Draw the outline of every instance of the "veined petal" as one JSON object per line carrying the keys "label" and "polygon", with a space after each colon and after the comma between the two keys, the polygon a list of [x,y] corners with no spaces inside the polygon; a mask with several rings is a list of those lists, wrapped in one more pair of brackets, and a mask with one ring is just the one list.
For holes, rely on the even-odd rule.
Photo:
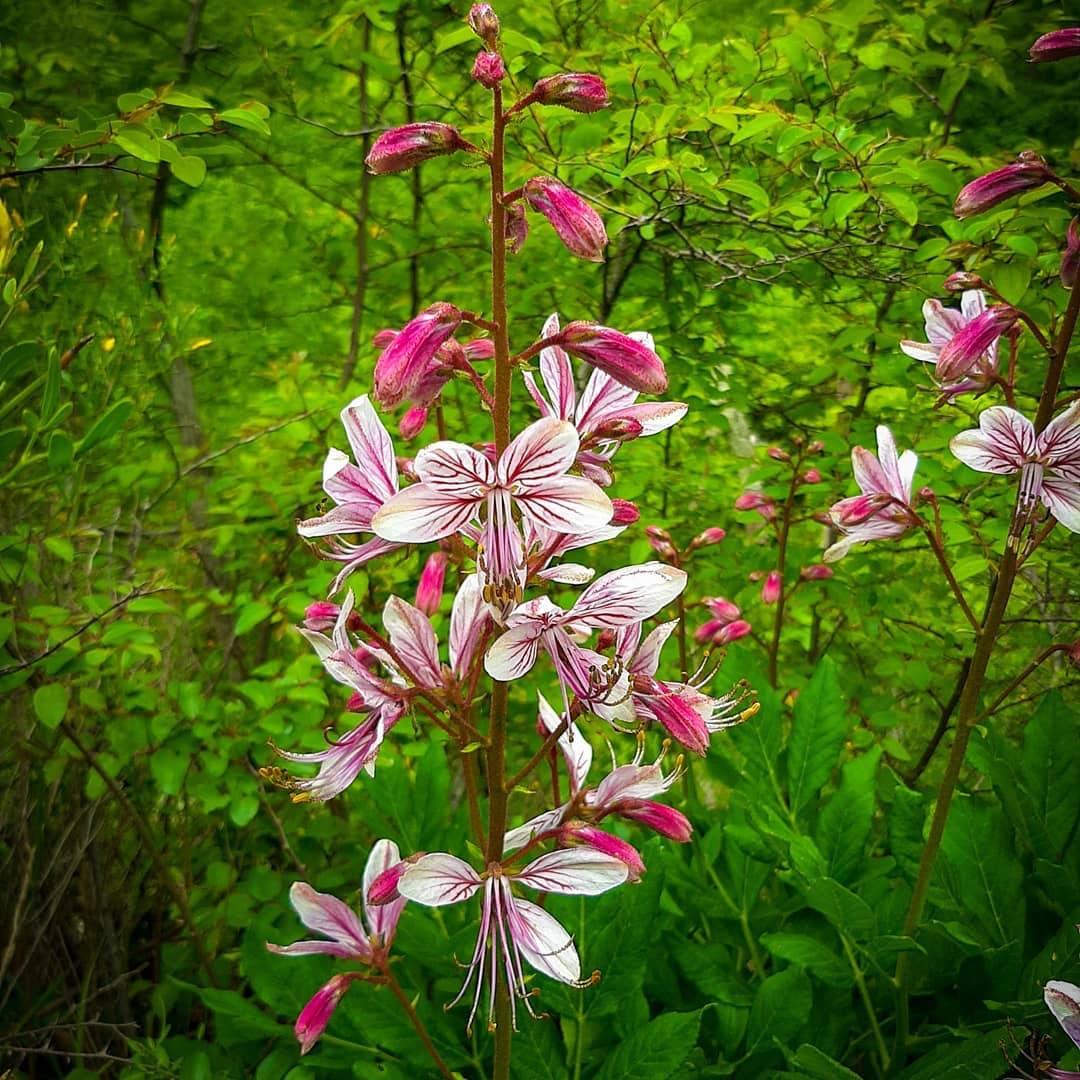
{"label": "veined petal", "polygon": [[1043,479],[1040,497],[1051,513],[1064,527],[1075,533],[1080,532],[1080,481],[1067,480],[1054,475],[1046,474]]}
{"label": "veined petal", "polygon": [[341,417],[358,471],[366,480],[373,497],[382,502],[396,493],[398,485],[398,475],[393,445],[389,434],[365,394],[355,399],[341,411]]}
{"label": "veined petal", "polygon": [[474,448],[462,443],[444,440],[430,444],[418,453],[415,462],[415,470],[421,481],[433,489],[466,500],[481,500],[494,481],[494,469],[486,456]]}
{"label": "veined petal", "polygon": [[898,462],[898,452],[894,438],[889,428],[884,425],[879,425],[876,430],[879,463],[886,480],[886,489],[890,495],[903,499],[904,493]]}
{"label": "veined petal", "polygon": [[628,764],[617,767],[600,782],[592,796],[592,804],[599,808],[611,808],[625,800],[649,800],[665,791],[672,785],[674,773],[666,777],[658,763],[647,765]]}
{"label": "veined petal", "polygon": [[901,486],[898,496],[902,496],[904,502],[910,503],[913,481],[918,462],[918,457],[913,450],[905,450],[898,458],[897,465]]}
{"label": "veined petal", "polygon": [[452,606],[449,635],[449,654],[451,668],[458,678],[464,678],[470,670],[477,650],[487,629],[491,626],[491,617],[483,600],[479,575],[471,574],[464,581],[459,589]]}
{"label": "veined petal", "polygon": [[433,853],[423,856],[405,870],[398,883],[398,891],[404,898],[429,906],[440,906],[460,902],[472,896],[482,884],[480,877],[468,863],[448,853]]}
{"label": "veined petal", "polygon": [[427,616],[417,608],[397,596],[391,596],[384,605],[383,622],[390,636],[390,643],[408,669],[405,673],[412,676],[418,685],[430,688],[440,686],[442,682],[436,635]]}
{"label": "veined petal", "polygon": [[619,382],[606,372],[596,368],[587,383],[576,412],[575,422],[580,431],[584,432],[593,429],[606,418],[617,413],[621,415],[626,409],[633,405],[639,396],[638,391]]}
{"label": "veined petal", "polygon": [[329,955],[341,959],[356,959],[358,955],[355,948],[335,941],[304,940],[285,946],[280,946],[270,942],[265,943],[267,950],[275,955],[288,956]]}
{"label": "veined petal", "polygon": [[537,524],[561,533],[581,533],[606,525],[615,511],[611,501],[599,486],[584,477],[560,475],[520,490],[515,495],[515,502],[521,512]]}
{"label": "veined petal", "polygon": [[627,878],[627,866],[621,860],[586,848],[569,848],[545,853],[514,876],[515,880],[539,891],[568,895],[598,895],[625,882]]}
{"label": "veined petal", "polygon": [[[571,793],[575,794],[583,787],[591,766],[593,758],[592,747],[582,734],[572,719],[563,733],[557,741],[567,766]],[[563,719],[550,705],[543,695],[538,694],[538,706],[540,722],[549,734],[553,734],[561,726]]]}
{"label": "veined petal", "polygon": [[573,463],[579,447],[579,436],[572,423],[548,417],[540,419],[532,423],[514,438],[500,457],[496,471],[499,484],[513,488],[539,488],[565,473]]}
{"label": "veined petal", "polygon": [[457,532],[474,516],[484,498],[463,498],[433,488],[424,483],[417,483],[408,487],[385,503],[372,519],[372,529],[380,538],[401,543],[420,543],[438,540]]}
{"label": "veined petal", "polygon": [[687,576],[683,570],[657,562],[653,562],[616,570],[604,575],[588,587],[566,615],[566,621],[584,623],[595,628],[617,628],[625,623],[650,618],[678,596],[685,587]]}
{"label": "veined petal", "polygon": [[297,522],[297,531],[300,536],[310,539],[319,537],[372,531],[372,515],[379,508],[372,504],[346,503],[335,507],[323,515]]}
{"label": "veined petal", "polygon": [[539,572],[536,576],[544,580],[569,585],[585,585],[595,576],[595,570],[579,564],[563,563],[548,568]]}
{"label": "veined petal", "polygon": [[332,895],[320,893],[304,882],[295,882],[290,889],[290,901],[301,921],[307,928],[328,938],[353,948],[356,954],[363,955],[370,951],[367,936],[356,913],[345,903]]}
{"label": "veined petal", "polygon": [[1077,400],[1067,409],[1052,420],[1038,437],[1037,446],[1040,456],[1045,456],[1047,466],[1071,480],[1080,481],[1080,400]]}
{"label": "veined petal", "polygon": [[910,357],[924,362],[936,364],[939,350],[936,346],[926,343],[917,342],[910,340],[901,340],[899,344],[900,350]]}
{"label": "veined petal", "polygon": [[970,429],[955,436],[950,443],[950,449],[957,458],[977,471],[1001,474],[1013,473],[1035,454],[1036,442],[1033,426],[1030,421],[1016,410],[1006,406],[994,406],[983,411],[979,419],[979,429]]}
{"label": "veined petal", "polygon": [[629,665],[631,672],[645,674],[651,676],[655,675],[659,664],[660,653],[665,643],[678,625],[678,620],[673,620],[659,625],[651,631],[637,649]]}
{"label": "veined petal", "polygon": [[872,452],[860,446],[856,446],[852,450],[851,458],[854,477],[862,493],[888,493],[888,483],[886,475],[881,465]]}
{"label": "veined petal", "polygon": [[532,373],[526,370],[522,375],[523,380],[530,395],[540,411],[542,416],[546,418],[559,418],[550,403],[538,387]]}
{"label": "veined petal", "polygon": [[488,650],[485,657],[485,670],[493,678],[503,682],[513,681],[524,676],[535,665],[542,628],[533,623],[509,628],[497,639]]}
{"label": "veined petal", "polygon": [[514,829],[507,831],[504,838],[504,855],[524,846],[532,838],[555,830],[561,825],[567,810],[567,804],[540,814]]}
{"label": "veined petal", "polygon": [[561,982],[573,985],[580,981],[580,962],[572,938],[555,918],[534,903],[514,897],[511,909],[507,914],[508,927],[514,942],[527,962],[537,971]]}
{"label": "veined petal", "polygon": [[[570,360],[565,350],[557,346],[548,346],[541,350],[539,364],[542,379],[557,417],[562,420],[571,420],[574,412],[576,392]],[[560,330],[560,321],[557,313],[553,313],[545,322],[540,339],[544,339],[556,336]]]}
{"label": "veined petal", "polygon": [[381,905],[370,904],[368,900],[369,891],[372,884],[381,874],[401,861],[398,847],[393,841],[384,838],[377,841],[370,852],[364,871],[362,883],[362,890],[364,917],[371,935],[378,938],[381,945],[385,947],[392,941],[400,915],[406,904],[406,898],[396,899]]}
{"label": "veined petal", "polygon": [[632,405],[621,411],[618,416],[628,419],[634,420],[641,424],[643,437],[654,435],[673,426],[684,418],[688,411],[686,403],[670,401],[643,403]]}
{"label": "veined petal", "polygon": [[924,318],[926,332],[930,343],[940,348],[959,332],[969,320],[958,309],[946,307],[937,299],[929,299],[924,302],[922,311]]}
{"label": "veined petal", "polygon": [[1080,987],[1064,981],[1051,980],[1044,987],[1044,1000],[1049,1010],[1075,1045],[1080,1049]]}

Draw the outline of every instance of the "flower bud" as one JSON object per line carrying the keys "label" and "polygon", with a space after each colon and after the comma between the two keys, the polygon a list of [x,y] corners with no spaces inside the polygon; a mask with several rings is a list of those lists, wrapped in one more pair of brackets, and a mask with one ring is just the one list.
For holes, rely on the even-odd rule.
{"label": "flower bud", "polygon": [[640,512],[637,505],[628,500],[615,498],[611,500],[614,508],[614,512],[609,524],[619,526],[628,526],[636,523],[640,518]]}
{"label": "flower bud", "polygon": [[670,534],[665,530],[656,526],[648,526],[645,531],[649,543],[653,550],[663,558],[672,559],[678,555],[673,543]]}
{"label": "flower bud", "polygon": [[596,648],[598,652],[603,652],[613,647],[616,639],[615,631],[611,629],[604,629],[598,635],[596,642]]}
{"label": "flower bud", "polygon": [[324,1032],[337,1005],[354,980],[354,976],[346,973],[334,976],[316,992],[300,1012],[295,1023],[294,1032],[300,1044],[301,1055],[308,1053]]}
{"label": "flower bud", "polygon": [[755,570],[748,573],[747,578],[749,581],[755,583],[762,580],[765,576],[765,572],[761,570]]}
{"label": "flower bud", "polygon": [[423,406],[418,406],[405,411],[399,423],[399,433],[405,440],[410,440],[418,436],[422,431],[427,421],[428,409]]}
{"label": "flower bud", "polygon": [[617,812],[620,816],[635,821],[672,840],[682,843],[689,842],[693,832],[693,828],[687,817],[674,808],[651,800],[626,800],[619,804]]}
{"label": "flower bud", "polygon": [[737,619],[723,627],[712,636],[712,644],[720,646],[726,645],[752,633],[752,627],[746,620]]}
{"label": "flower bud", "polygon": [[1036,63],[1049,62],[1080,56],[1080,27],[1072,27],[1052,31],[1039,37],[1030,47],[1029,54],[1031,61]]}
{"label": "flower bud", "polygon": [[506,75],[505,66],[501,56],[497,52],[481,51],[477,56],[472,69],[472,77],[486,88],[491,89],[499,85]]}
{"label": "flower bud", "polygon": [[824,580],[833,577],[834,573],[831,567],[823,564],[814,564],[804,567],[800,572],[800,577],[805,581]]}
{"label": "flower bud", "polygon": [[386,348],[396,337],[399,331],[389,328],[385,328],[378,331],[374,336],[372,340],[373,345],[380,350]]}
{"label": "flower bud", "polygon": [[1066,248],[1063,254],[1060,270],[1060,277],[1063,287],[1069,289],[1073,288],[1080,273],[1080,218],[1074,218],[1068,227],[1066,237]]}
{"label": "flower bud", "polygon": [[510,204],[506,207],[505,226],[505,239],[507,250],[510,254],[515,255],[521,250],[527,240],[529,229],[528,220],[524,206],[518,201]]}
{"label": "flower bud", "polygon": [[893,501],[891,496],[880,492],[850,497],[841,500],[832,507],[830,513],[831,520],[837,525],[850,526],[861,524]]}
{"label": "flower bud", "polygon": [[808,446],[807,451],[808,454],[821,454],[824,450],[824,443],[821,439],[812,441]]}
{"label": "flower bud", "polygon": [[595,440],[602,442],[609,441],[624,442],[631,441],[641,436],[644,430],[643,425],[638,421],[629,417],[611,417],[601,422],[591,433]]}
{"label": "flower bud", "polygon": [[448,559],[447,553],[441,551],[436,551],[429,555],[421,574],[417,589],[415,606],[429,617],[437,611],[441,602]]}
{"label": "flower bud", "polygon": [[468,148],[467,144],[456,129],[444,123],[431,121],[407,124],[384,132],[378,136],[364,161],[372,174],[389,174],[410,169],[430,159]]}
{"label": "flower bud", "polygon": [[965,271],[958,271],[949,275],[943,282],[944,291],[955,292],[984,289],[986,286],[984,280],[977,274]]}
{"label": "flower bud", "polygon": [[499,20],[490,4],[484,3],[474,3],[471,8],[468,17],[468,24],[475,34],[482,39],[489,50],[493,50],[500,30]]}
{"label": "flower bud", "polygon": [[462,321],[462,312],[453,305],[439,302],[434,304],[406,324],[383,351],[376,363],[374,375],[375,396],[383,405],[394,406],[412,393],[436,353],[452,336]]}
{"label": "flower bud", "polygon": [[1075,667],[1080,668],[1080,639],[1078,639],[1066,648],[1066,654],[1071,664]]}
{"label": "flower bud", "polygon": [[999,337],[1013,328],[1018,320],[1018,312],[1009,305],[998,305],[989,308],[970,321],[943,346],[939,354],[935,370],[937,379],[950,381],[968,372]]}
{"label": "flower bud", "polygon": [[603,262],[603,250],[607,243],[607,234],[602,220],[593,208],[576,192],[552,177],[542,176],[530,179],[523,187],[524,197],[532,208],[546,217],[568,250],[576,256],[595,262]]}
{"label": "flower bud", "polygon": [[820,471],[816,468],[810,468],[800,475],[799,479],[801,483],[810,484],[816,484],[821,482],[822,477]]}
{"label": "flower bud", "polygon": [[740,608],[734,603],[723,596],[704,599],[704,604],[717,619],[726,622],[732,621],[740,617]]}
{"label": "flower bud", "polygon": [[474,339],[465,344],[464,349],[466,357],[470,360],[482,360],[491,359],[494,355],[495,350],[494,343],[491,339],[483,338]]}
{"label": "flower bud", "polygon": [[423,853],[417,852],[391,866],[376,876],[369,886],[364,900],[372,906],[380,906],[401,899],[398,889],[398,885],[402,877],[411,864],[417,860]]}
{"label": "flower bud", "polygon": [[650,394],[660,394],[667,389],[668,382],[663,363],[650,346],[640,339],[594,323],[576,321],[568,324],[559,336],[559,342],[566,351],[605,372],[618,382],[631,389]]}
{"label": "flower bud", "polygon": [[1032,152],[1026,152],[1014,163],[986,174],[967,184],[957,196],[954,205],[954,212],[958,218],[970,217],[988,210],[1016,194],[1039,187],[1054,177],[1042,159]]}
{"label": "flower bud", "polygon": [[782,462],[786,462],[790,461],[790,455],[785,451],[779,447],[772,446],[768,448],[766,452],[768,457],[774,460]]}
{"label": "flower bud", "polygon": [[563,73],[538,80],[528,96],[532,101],[547,105],[559,105],[580,113],[590,113],[605,108],[609,103],[608,92],[603,79],[599,75],[583,73]]}
{"label": "flower bud", "polygon": [[306,608],[303,623],[304,628],[312,631],[321,632],[333,629],[340,609],[338,605],[328,601],[319,601],[311,604]]}
{"label": "flower bud", "polygon": [[582,844],[621,860],[628,868],[628,882],[638,882],[646,869],[640,855],[634,847],[627,842],[596,827],[577,822],[572,822],[562,827],[559,833],[559,839],[564,842]]}
{"label": "flower bud", "polygon": [[763,603],[770,605],[775,603],[779,600],[781,593],[781,577],[778,571],[771,571],[766,577],[763,584],[761,592],[761,599]]}
{"label": "flower bud", "polygon": [[759,510],[763,507],[772,504],[773,500],[767,496],[755,491],[747,490],[740,495],[736,500],[734,504],[734,508],[740,511]]}
{"label": "flower bud", "polygon": [[723,541],[726,536],[726,532],[723,528],[717,527],[709,527],[704,530],[695,537],[691,543],[690,547],[695,550],[701,547],[714,545]]}

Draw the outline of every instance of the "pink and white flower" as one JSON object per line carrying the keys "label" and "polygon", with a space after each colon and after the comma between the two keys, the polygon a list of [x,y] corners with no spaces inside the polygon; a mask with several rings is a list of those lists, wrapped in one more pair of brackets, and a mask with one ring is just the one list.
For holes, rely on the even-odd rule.
{"label": "pink and white flower", "polygon": [[549,655],[562,687],[565,712],[569,712],[568,690],[604,718],[614,723],[626,717],[628,700],[626,671],[597,653],[580,646],[574,638],[592,629],[617,629],[653,616],[678,596],[686,585],[686,572],[661,563],[653,562],[612,571],[591,583],[569,610],[562,610],[544,595],[517,607],[506,621],[508,629],[493,643],[484,660],[488,674],[499,681],[510,682],[521,678],[533,668],[541,648]]}
{"label": "pink and white flower", "polygon": [[[381,839],[373,847],[366,864],[363,877],[363,922],[349,906],[334,896],[318,892],[305,882],[295,882],[290,889],[290,900],[302,923],[324,940],[303,940],[287,946],[266,943],[267,950],[285,956],[303,956],[321,954],[371,965],[384,961],[392,943],[405,900],[399,898],[378,907],[368,902],[367,893],[369,885],[388,868],[400,862],[399,849],[391,840]],[[325,1030],[335,1008],[356,977],[354,973],[337,974],[318,990],[300,1012],[294,1029],[301,1046],[301,1053],[306,1054]]]}
{"label": "pink and white flower", "polygon": [[521,884],[542,892],[564,895],[598,895],[627,881],[628,869],[621,860],[586,848],[572,848],[543,854],[515,874],[493,861],[482,875],[453,854],[439,853],[426,854],[407,866],[398,882],[399,896],[430,907],[463,902],[483,891],[479,934],[463,986],[448,1007],[455,1006],[475,983],[467,1029],[470,1033],[486,984],[489,990],[488,1027],[494,1027],[495,988],[500,966],[511,993],[512,1020],[516,1030],[516,1003],[520,999],[534,1018],[523,963],[569,986],[582,987],[595,983],[597,977],[581,980],[580,962],[573,940],[562,925],[540,906],[513,895],[512,884]]}
{"label": "pink and white flower", "polygon": [[371,559],[402,546],[375,536],[359,545],[338,538],[347,534],[372,532],[372,517],[380,507],[398,492],[398,475],[395,454],[389,434],[365,395],[358,397],[342,410],[341,418],[354,460],[340,450],[330,449],[323,467],[323,490],[337,505],[326,514],[298,522],[297,531],[304,538],[334,537],[328,547],[321,552],[326,558],[343,563],[343,567],[330,585],[329,594],[337,592],[352,572]]}
{"label": "pink and white flower", "polygon": [[[618,441],[604,437],[618,423],[632,422],[640,427],[640,437],[655,435],[679,422],[686,415],[687,406],[680,402],[637,402],[639,391],[625,385],[606,372],[595,368],[579,400],[569,356],[561,346],[551,345],[541,350],[539,361],[540,376],[546,395],[540,390],[531,371],[523,374],[527,389],[543,415],[574,423],[585,448],[579,451],[578,462],[585,474],[605,487],[613,481],[607,466],[619,445]],[[559,316],[556,312],[546,320],[540,339],[556,337],[560,332]],[[654,348],[652,336],[645,331],[628,335],[650,350]]]}
{"label": "pink and white flower", "polygon": [[881,424],[877,429],[878,457],[858,445],[852,449],[852,462],[854,474],[861,491],[861,495],[840,500],[830,509],[830,516],[835,526],[844,534],[842,539],[828,548],[823,555],[825,562],[833,562],[843,557],[853,545],[880,539],[894,539],[904,534],[918,522],[912,508],[912,483],[918,459],[916,454],[909,450],[899,455],[890,429]]}
{"label": "pink and white flower", "polygon": [[700,626],[695,632],[695,640],[700,644],[725,645],[746,636],[752,632],[752,627],[742,616],[740,608],[733,602],[723,597],[713,597],[703,601],[713,617]]}
{"label": "pink and white flower", "polygon": [[964,431],[953,438],[949,446],[956,457],[976,471],[1006,475],[1019,472],[1021,476],[1018,518],[1028,518],[1041,501],[1051,515],[1072,532],[1080,532],[1080,400],[1050,422],[1041,433],[1036,434],[1034,425],[1018,411],[1006,406],[994,406],[982,412],[979,418],[979,428]]}
{"label": "pink and white flower", "polygon": [[1044,1000],[1048,1008],[1077,1048],[1080,1048],[1080,987],[1064,981],[1052,980],[1044,986]]}
{"label": "pink and white flower", "polygon": [[580,439],[571,424],[553,419],[539,419],[515,437],[494,466],[483,453],[462,443],[438,441],[420,451],[413,466],[420,480],[385,503],[373,518],[373,529],[384,539],[406,544],[434,541],[465,530],[483,511],[478,567],[482,577],[484,597],[502,620],[522,598],[527,572],[524,544],[515,511],[523,519],[558,532],[582,532],[608,523],[614,510],[609,499],[598,486],[583,477],[566,475],[576,457]]}
{"label": "pink and white flower", "polygon": [[908,356],[934,366],[934,379],[939,384],[943,398],[950,399],[964,393],[984,391],[999,371],[999,339],[1001,331],[991,335],[979,352],[972,356],[969,349],[963,353],[964,361],[958,362],[947,353],[962,331],[988,312],[985,294],[981,290],[971,289],[962,292],[960,309],[946,307],[934,298],[927,299],[923,306],[927,342],[902,340],[899,347]]}

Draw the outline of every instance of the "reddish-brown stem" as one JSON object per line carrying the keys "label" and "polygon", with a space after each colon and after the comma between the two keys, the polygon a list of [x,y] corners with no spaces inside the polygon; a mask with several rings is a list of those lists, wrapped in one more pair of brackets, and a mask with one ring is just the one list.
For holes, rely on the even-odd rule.
{"label": "reddish-brown stem", "polygon": [[999,694],[991,705],[987,707],[977,719],[976,723],[982,722],[989,718],[1002,704],[1034,671],[1053,655],[1068,649],[1070,645],[1059,643],[1055,643],[1043,649]]}
{"label": "reddish-brown stem", "polygon": [[529,760],[505,785],[507,793],[512,790],[532,773],[538,764],[546,757],[548,753],[557,743],[561,735],[565,733],[569,726],[569,719],[564,717],[557,728],[549,734],[542,745]]}
{"label": "reddish-brown stem", "polygon": [[455,1080],[454,1075],[448,1067],[436,1048],[421,1019],[388,965],[384,962],[380,967],[384,981],[403,1009],[438,1071],[447,1080]]}
{"label": "reddish-brown stem", "polygon": [[971,609],[950,566],[936,527],[932,527],[923,518],[919,517],[919,524],[926,535],[931,549],[954,596],[966,619],[976,634],[981,633],[981,625]]}

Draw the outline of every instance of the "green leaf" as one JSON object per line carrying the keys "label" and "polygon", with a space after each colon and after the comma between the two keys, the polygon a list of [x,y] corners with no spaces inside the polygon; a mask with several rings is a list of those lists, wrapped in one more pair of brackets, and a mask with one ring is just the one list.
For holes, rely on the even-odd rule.
{"label": "green leaf", "polygon": [[696,1043],[701,1017],[701,1011],[686,1013],[669,1012],[654,1019],[629,1038],[622,1041],[597,1075],[595,1080],[665,1080],[673,1075],[688,1058]]}
{"label": "green leaf", "polygon": [[565,1063],[566,1050],[554,1024],[550,1022],[531,1022],[522,1024],[514,1038],[511,1062],[511,1076],[516,1080],[567,1080],[569,1073]]}
{"label": "green leaf", "polygon": [[242,828],[251,822],[257,813],[259,806],[258,796],[253,795],[242,795],[233,799],[230,805],[230,818],[235,825]]}
{"label": "green leaf", "polygon": [[738,132],[730,139],[733,145],[754,137],[772,128],[781,122],[782,116],[778,113],[769,112],[758,116],[739,126]]}
{"label": "green leaf", "polygon": [[254,1003],[236,991],[199,987],[171,977],[172,982],[196,995],[219,1018],[219,1027],[228,1030],[233,1042],[238,1038],[252,1038],[269,1036],[280,1039],[288,1039],[293,1036],[288,1027],[275,1021]]}
{"label": "green leaf", "polygon": [[917,202],[911,195],[897,188],[881,188],[879,194],[884,202],[893,208],[906,223],[913,226],[917,224],[919,219],[919,206]]}
{"label": "green leaf", "polygon": [[[31,365],[39,353],[39,344],[35,341],[23,341],[7,348],[0,355],[0,381],[6,381],[21,373],[25,368]],[[11,277],[10,281],[14,283],[15,279]]]}
{"label": "green leaf", "polygon": [[800,1046],[791,1059],[791,1064],[797,1067],[815,1080],[859,1080],[858,1075],[830,1057],[816,1047],[808,1043]]}
{"label": "green leaf", "polygon": [[193,155],[188,155],[180,157],[170,165],[173,174],[184,183],[192,187],[197,187],[201,185],[206,175],[206,164],[203,158]]}
{"label": "green leaf", "polygon": [[837,225],[842,225],[853,211],[865,203],[869,197],[866,192],[856,191],[832,196],[829,201],[829,207],[832,211],[833,219]]}
{"label": "green leaf", "polygon": [[243,606],[238,613],[235,628],[235,632],[238,637],[247,633],[266,618],[272,614],[273,608],[269,605],[260,601],[251,601]]}
{"label": "green leaf", "polygon": [[60,370],[59,353],[54,348],[50,353],[47,368],[45,387],[42,399],[41,414],[43,418],[50,420],[56,412],[59,403],[60,385]]}
{"label": "green leaf", "polygon": [[818,664],[810,681],[796,701],[787,753],[787,768],[789,799],[792,811],[797,813],[809,803],[828,779],[837,762],[847,730],[842,697],[833,662],[827,656]]}
{"label": "green leaf", "polygon": [[806,969],[829,985],[841,988],[850,987],[854,981],[850,966],[843,957],[816,938],[806,934],[783,932],[762,934],[761,942],[772,955]]}
{"label": "green leaf", "polygon": [[183,92],[174,90],[161,97],[161,101],[166,104],[184,108],[205,109],[209,109],[213,108],[212,104],[199,97]]}
{"label": "green leaf", "polygon": [[811,883],[804,892],[808,905],[823,914],[838,931],[858,940],[867,940],[872,936],[876,925],[876,917],[868,904],[853,892],[831,878],[823,877]]}
{"label": "green leaf", "polygon": [[67,468],[72,462],[75,450],[75,446],[68,434],[61,430],[54,430],[50,436],[47,451],[47,462],[51,471],[60,472]]}
{"label": "green leaf", "polygon": [[33,697],[33,706],[35,714],[42,724],[51,729],[55,729],[64,718],[69,702],[70,692],[66,685],[59,683],[48,683],[35,690]]}
{"label": "green leaf", "polygon": [[67,537],[47,537],[44,542],[46,549],[66,563],[71,564],[74,559],[75,551],[73,543]]}
{"label": "green leaf", "polygon": [[271,129],[265,118],[251,109],[239,108],[231,108],[216,114],[217,119],[229,124],[267,136],[271,135]]}
{"label": "green leaf", "polygon": [[813,995],[811,985],[806,975],[798,967],[792,967],[767,978],[759,987],[750,1015],[747,1031],[747,1053],[751,1054],[762,1046],[771,1047],[774,1039],[784,1043],[793,1039],[807,1023],[811,1012]]}
{"label": "green leaf", "polygon": [[1013,1045],[1013,1040],[1022,1044],[1027,1033],[1024,1028],[1002,1026],[973,1038],[962,1038],[936,1048],[897,1075],[897,1080],[998,1080],[1002,1073],[1001,1045]]}
{"label": "green leaf", "polygon": [[157,163],[160,159],[160,150],[157,140],[145,131],[132,127],[120,129],[114,134],[113,141],[125,151],[137,159],[151,163]]}
{"label": "green leaf", "polygon": [[439,55],[467,42],[476,40],[474,32],[468,25],[460,25],[439,33],[435,36],[435,55]]}
{"label": "green leaf", "polygon": [[842,882],[852,880],[864,857],[864,852],[871,830],[875,806],[875,782],[881,751],[876,746],[872,751],[854,759],[844,767],[840,787],[829,800],[819,819],[815,838],[827,862],[830,877]]}
{"label": "green leaf", "polygon": [[80,456],[100,443],[109,440],[120,431],[133,411],[134,403],[129,400],[122,400],[115,403],[94,423],[75,449],[75,457]]}
{"label": "green leaf", "polygon": [[[1080,811],[1080,741],[1076,711],[1068,707],[1059,693],[1053,692],[1045,696],[1025,729],[1021,765],[1021,783],[1030,800],[1031,812],[1060,859],[1075,833]],[[1043,850],[1042,855],[1049,857],[1050,853]]]}

